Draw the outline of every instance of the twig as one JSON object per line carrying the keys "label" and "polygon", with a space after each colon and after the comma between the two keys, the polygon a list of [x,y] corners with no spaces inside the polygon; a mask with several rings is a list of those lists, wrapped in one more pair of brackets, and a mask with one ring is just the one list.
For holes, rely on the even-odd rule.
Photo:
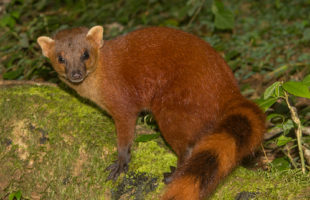
{"label": "twig", "polygon": [[268,163],[270,163],[269,159],[268,158],[265,150],[263,145],[262,144],[261,142],[261,147],[263,151],[265,157]]}
{"label": "twig", "polygon": [[25,81],[9,80],[0,80],[0,86],[6,86],[23,85],[28,85],[45,86],[50,86],[57,87],[57,84],[45,82],[28,81],[27,80]]}
{"label": "twig", "polygon": [[[288,145],[286,145],[287,153],[287,157],[289,158],[295,169],[297,169],[297,165],[296,162],[295,162],[290,154],[290,148],[289,150]],[[284,153],[286,152],[284,151],[283,151]]]}
{"label": "twig", "polygon": [[305,63],[299,62],[301,63],[287,64],[283,65],[275,69],[275,70],[268,73],[266,75],[267,78],[271,78],[276,76],[276,73],[283,71],[287,71],[285,70],[289,69],[289,67],[294,66],[298,66],[296,67],[303,66],[307,65],[306,61]]}
{"label": "twig", "polygon": [[203,0],[201,3],[201,4],[198,9],[197,9],[192,17],[187,25],[187,27],[189,27],[198,15],[200,12],[205,2],[205,0]]}
{"label": "twig", "polygon": [[306,170],[305,166],[305,162],[303,153],[302,144],[302,136],[301,123],[297,113],[293,107],[291,105],[288,98],[288,94],[285,90],[284,93],[285,100],[291,113],[291,117],[294,122],[297,126],[297,129],[295,131],[297,139],[299,154],[301,161],[301,165],[302,173],[305,174]]}
{"label": "twig", "polygon": [[271,162],[268,158],[264,147],[262,143],[260,144],[262,149],[262,150],[264,154],[265,160],[266,158],[267,165],[266,166],[269,171],[270,168],[270,164]]}

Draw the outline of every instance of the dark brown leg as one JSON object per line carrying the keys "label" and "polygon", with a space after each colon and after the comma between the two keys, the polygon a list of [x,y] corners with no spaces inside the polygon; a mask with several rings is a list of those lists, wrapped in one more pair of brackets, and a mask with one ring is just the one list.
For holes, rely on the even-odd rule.
{"label": "dark brown leg", "polygon": [[117,142],[118,156],[118,160],[113,164],[111,165],[106,169],[111,171],[107,179],[110,180],[116,180],[119,175],[123,172],[127,172],[128,168],[128,164],[130,161],[131,156],[130,155],[130,150],[134,136],[135,125],[136,121],[136,117],[137,116],[133,115],[132,116],[115,119],[116,130],[117,134]]}

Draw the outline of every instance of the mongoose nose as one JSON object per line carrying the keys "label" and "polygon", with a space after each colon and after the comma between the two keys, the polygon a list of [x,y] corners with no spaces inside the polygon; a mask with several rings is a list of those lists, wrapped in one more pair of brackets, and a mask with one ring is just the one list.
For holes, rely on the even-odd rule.
{"label": "mongoose nose", "polygon": [[82,78],[82,74],[80,70],[75,70],[77,71],[72,71],[71,76],[72,79],[74,80],[78,80]]}

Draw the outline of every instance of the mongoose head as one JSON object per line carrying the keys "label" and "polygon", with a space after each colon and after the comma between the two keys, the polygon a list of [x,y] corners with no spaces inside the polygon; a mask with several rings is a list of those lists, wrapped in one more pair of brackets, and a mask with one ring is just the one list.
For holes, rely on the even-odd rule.
{"label": "mongoose head", "polygon": [[43,55],[49,58],[56,72],[62,77],[68,80],[73,83],[80,83],[86,78],[88,74],[94,71],[97,65],[98,60],[99,56],[99,50],[103,45],[103,30],[102,26],[96,26],[90,29],[90,30],[84,27],[75,28],[71,29],[63,30],[55,34],[53,38],[42,36],[37,39],[38,43],[42,49]]}

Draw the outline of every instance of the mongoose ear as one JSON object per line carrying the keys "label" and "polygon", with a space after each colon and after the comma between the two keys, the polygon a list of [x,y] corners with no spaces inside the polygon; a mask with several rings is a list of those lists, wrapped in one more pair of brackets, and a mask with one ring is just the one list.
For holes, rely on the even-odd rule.
{"label": "mongoose ear", "polygon": [[47,57],[48,57],[50,52],[53,48],[52,48],[55,42],[54,40],[50,38],[45,36],[42,36],[38,38],[37,41],[42,50],[43,55]]}
{"label": "mongoose ear", "polygon": [[95,26],[91,28],[88,32],[86,38],[91,40],[99,47],[97,48],[101,48],[103,45],[103,27],[101,26]]}

